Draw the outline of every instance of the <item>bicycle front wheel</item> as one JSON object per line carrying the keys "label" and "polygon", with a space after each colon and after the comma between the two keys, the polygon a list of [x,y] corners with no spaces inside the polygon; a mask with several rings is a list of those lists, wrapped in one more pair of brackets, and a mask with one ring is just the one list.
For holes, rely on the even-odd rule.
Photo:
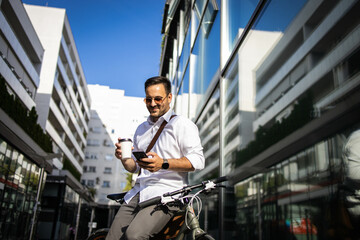
{"label": "bicycle front wheel", "polygon": [[90,235],[87,239],[88,240],[104,240],[106,237],[109,230],[110,229],[100,229],[96,231]]}
{"label": "bicycle front wheel", "polygon": [[212,236],[206,233],[206,234],[199,236],[201,237],[195,238],[198,240],[215,240]]}

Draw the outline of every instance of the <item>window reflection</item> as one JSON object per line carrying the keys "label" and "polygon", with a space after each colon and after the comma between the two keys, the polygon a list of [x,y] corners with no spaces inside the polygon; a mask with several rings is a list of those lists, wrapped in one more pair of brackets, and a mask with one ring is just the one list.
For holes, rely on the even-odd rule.
{"label": "window reflection", "polygon": [[[203,146],[203,150],[205,159],[205,164],[208,170],[203,173],[193,177],[197,178],[205,176],[202,174],[210,174],[211,176],[218,175],[218,171],[220,152],[219,153],[220,147],[219,142],[220,134],[219,130],[220,120],[220,92],[218,87],[215,92],[211,97],[203,112],[199,118],[197,124],[199,131],[200,138]],[[201,178],[197,180],[202,180]]]}
{"label": "window reflection", "polygon": [[211,31],[211,29],[218,11],[218,7],[216,2],[212,0],[210,0],[206,9],[204,15],[202,23],[202,28],[201,28],[204,33],[205,38],[208,38],[209,34]]}
{"label": "window reflection", "polygon": [[[191,30],[190,32],[189,28],[191,25],[190,20],[191,22],[191,0],[184,0],[186,1],[181,1],[181,10],[183,14],[183,18],[180,17],[179,28],[179,33],[178,37],[179,39],[178,52],[180,53],[185,50],[188,50],[189,52],[189,49],[184,49],[184,41],[185,37],[189,37]],[[190,44],[190,38],[189,40],[189,44]],[[188,47],[189,48],[191,46],[188,46]]]}
{"label": "window reflection", "polygon": [[[340,234],[351,234],[351,225],[356,221],[348,216],[346,212],[338,213],[336,209],[341,209],[339,204],[344,200],[340,199],[347,196],[342,187],[344,176],[333,178],[336,176],[346,174],[346,171],[342,171],[340,166],[344,164],[347,159],[342,156],[344,147],[347,142],[345,136],[349,136],[352,131],[347,131],[342,134],[338,134],[326,140],[320,142],[306,149],[266,170],[262,173],[238,183],[235,186],[236,207],[237,211],[235,217],[237,226],[235,229],[238,239],[254,239],[259,237],[251,229],[255,230],[261,223],[266,235],[271,234],[270,239],[289,239],[293,236],[297,239],[329,239]],[[331,159],[335,159],[339,162],[336,168],[331,168],[327,162]],[[262,223],[256,217],[258,207],[261,208]],[[257,185],[260,180],[260,191],[257,190]],[[352,142],[358,144],[358,139]],[[360,205],[352,205],[358,208]]]}
{"label": "window reflection", "polygon": [[249,20],[259,1],[260,0],[228,0],[224,2],[226,2],[227,6],[227,14],[225,15],[228,19],[227,18],[228,24],[228,30],[229,28],[228,35],[229,33],[228,40],[229,40],[228,44],[227,57],[234,47],[237,39],[238,39],[243,31]]}
{"label": "window reflection", "polygon": [[197,125],[201,125],[200,130],[201,128],[200,135],[204,149],[204,154],[206,161],[206,165],[210,165],[213,161],[219,161],[219,117],[220,119],[219,110],[219,92],[218,90],[210,100],[208,104],[206,110],[205,115]]}
{"label": "window reflection", "polygon": [[[0,224],[0,235],[15,238],[16,231],[13,229],[21,229],[24,231],[22,235],[27,237],[30,229],[29,226],[25,226],[26,221],[18,221],[19,218],[30,219],[32,215],[36,197],[38,186],[40,179],[40,173],[41,169],[24,156],[21,152],[15,149],[2,139],[0,137],[0,201],[1,205]],[[45,183],[46,176],[45,172],[43,180]],[[4,232],[6,228],[8,232]]]}
{"label": "window reflection", "polygon": [[199,33],[196,40],[192,54],[191,70],[193,68],[192,79],[193,79],[191,88],[192,95],[191,106],[196,113],[200,110],[205,100],[204,96],[209,87],[210,83],[218,80],[217,72],[219,68],[220,61],[219,56],[220,58],[220,16],[215,9],[215,8],[211,0],[207,6],[206,13],[201,24]]}
{"label": "window reflection", "polygon": [[203,11],[206,3],[206,0],[196,0],[194,6],[194,11],[196,15],[196,16],[198,19],[200,21],[202,14]]}
{"label": "window reflection", "polygon": [[[197,124],[201,141],[202,142],[205,159],[206,170],[190,175],[190,181],[193,183],[200,182],[204,180],[219,177],[219,173],[220,147],[219,143],[220,135],[220,92],[218,87],[210,98],[204,110],[198,120]],[[218,199],[218,194],[212,194],[211,195],[207,195],[201,198],[203,206],[203,214],[201,214],[199,221],[202,228],[207,230],[207,232],[217,239],[219,239],[218,231],[219,231],[218,221],[212,221],[219,218]]]}
{"label": "window reflection", "polygon": [[184,116],[189,117],[189,72],[188,68],[187,68],[181,83],[180,86],[180,88],[175,100],[175,104],[174,106],[175,112],[179,114]]}
{"label": "window reflection", "polygon": [[270,0],[266,8],[262,13],[259,21],[255,25],[254,29],[264,31],[274,31],[285,32],[289,25],[295,21],[297,16],[304,6],[308,0],[298,0],[293,2],[284,0]]}
{"label": "window reflection", "polygon": [[239,105],[238,106],[239,101],[238,90],[238,70],[236,62],[235,65],[231,72],[224,80],[224,90],[225,88],[224,97],[225,106],[224,117],[224,139],[225,149],[224,153],[225,159],[225,163],[230,170],[230,164],[236,160],[236,154],[234,154],[240,145],[240,139],[239,134],[240,136],[239,128],[240,124]]}
{"label": "window reflection", "polygon": [[184,42],[183,50],[180,57],[179,62],[178,72],[177,79],[178,79],[177,84],[177,91],[179,88],[180,84],[182,80],[183,74],[188,63],[190,55],[190,31],[188,31]]}

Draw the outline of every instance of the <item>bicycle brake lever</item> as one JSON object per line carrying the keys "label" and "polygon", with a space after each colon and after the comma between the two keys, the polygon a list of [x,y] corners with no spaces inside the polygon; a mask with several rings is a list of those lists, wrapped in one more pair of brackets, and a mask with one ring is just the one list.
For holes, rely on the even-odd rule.
{"label": "bicycle brake lever", "polygon": [[205,189],[206,191],[210,189],[214,189],[215,187],[216,186],[217,186],[214,182],[210,181],[211,182],[207,182],[205,185],[204,191]]}
{"label": "bicycle brake lever", "polygon": [[[211,191],[212,190],[218,187],[225,188],[227,187],[225,185],[215,184],[210,184],[207,186],[205,186],[204,191],[205,194],[209,194]],[[211,181],[210,183],[212,183]]]}

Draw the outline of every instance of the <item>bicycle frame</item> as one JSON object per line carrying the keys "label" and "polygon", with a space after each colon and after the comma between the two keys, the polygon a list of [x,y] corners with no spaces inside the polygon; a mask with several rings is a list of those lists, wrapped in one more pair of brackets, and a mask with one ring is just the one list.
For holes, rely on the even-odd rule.
{"label": "bicycle frame", "polygon": [[201,230],[200,225],[197,217],[194,212],[193,208],[187,204],[186,207],[186,220],[184,224],[181,227],[179,232],[175,238],[175,240],[183,240],[186,235],[190,233],[193,240],[197,239],[201,237],[204,237],[204,239],[213,240],[215,240],[202,229]]}

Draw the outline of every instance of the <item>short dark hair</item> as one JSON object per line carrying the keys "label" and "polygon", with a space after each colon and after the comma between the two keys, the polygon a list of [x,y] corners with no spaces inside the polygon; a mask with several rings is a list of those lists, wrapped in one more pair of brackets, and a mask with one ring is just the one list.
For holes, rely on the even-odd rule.
{"label": "short dark hair", "polygon": [[167,94],[171,93],[171,83],[169,79],[165,77],[161,76],[154,76],[156,77],[152,77],[146,80],[145,85],[145,91],[150,86],[158,84],[163,84],[165,88],[166,94]]}

